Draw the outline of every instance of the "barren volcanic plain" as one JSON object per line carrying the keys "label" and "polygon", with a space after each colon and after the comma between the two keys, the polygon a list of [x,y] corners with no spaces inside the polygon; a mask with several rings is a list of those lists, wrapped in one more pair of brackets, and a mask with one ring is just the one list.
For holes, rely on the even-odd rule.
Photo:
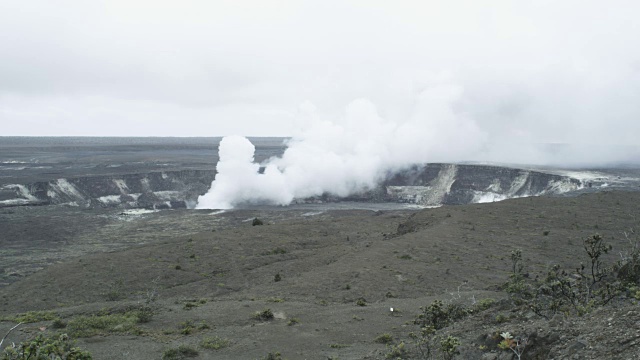
{"label": "barren volcanic plain", "polygon": [[[279,359],[427,359],[416,344],[422,330],[416,318],[437,300],[465,311],[463,315],[453,316],[433,334],[431,343],[435,358],[443,358],[441,342],[449,335],[459,340],[453,359],[515,359],[514,351],[498,348],[505,331],[528,340],[520,359],[640,359],[640,291],[628,282],[606,305],[589,307],[579,314],[562,310],[545,319],[506,286],[514,276],[512,254],[521,249],[522,278],[527,284],[546,277],[555,264],[571,273],[582,263],[591,264],[582,244],[597,233],[613,248],[600,259],[607,268],[637,250],[640,228],[640,191],[599,189],[571,197],[525,197],[498,202],[417,209],[401,205],[311,204],[288,207],[257,207],[225,211],[181,209],[151,210],[76,207],[65,205],[0,207],[0,337],[20,322],[25,322],[9,333],[2,347],[41,335],[67,334],[96,359]],[[606,281],[613,283],[618,274],[612,271]],[[108,154],[96,161],[114,163]],[[40,172],[34,179],[47,179]]]}

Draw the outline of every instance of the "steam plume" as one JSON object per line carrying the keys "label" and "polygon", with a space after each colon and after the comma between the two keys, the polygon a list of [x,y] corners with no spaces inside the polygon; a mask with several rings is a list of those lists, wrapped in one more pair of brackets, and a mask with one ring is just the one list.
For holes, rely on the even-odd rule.
{"label": "steam plume", "polygon": [[219,146],[218,173],[209,192],[199,198],[197,208],[209,208],[226,209],[242,203],[263,203],[287,205],[297,198],[304,198],[328,193],[339,196],[345,196],[374,187],[387,173],[417,163],[460,160],[480,150],[486,136],[477,126],[474,120],[464,114],[455,112],[453,105],[462,94],[462,88],[450,85],[440,85],[423,91],[418,95],[413,113],[404,121],[396,122],[383,119],[371,102],[365,99],[356,100],[347,106],[344,116],[334,121],[323,119],[318,115],[313,105],[307,102],[300,107],[300,116],[307,124],[302,131],[291,139],[282,157],[272,158],[265,163],[264,174],[259,173],[259,164],[254,163],[254,147],[245,137],[233,136],[223,138]]}

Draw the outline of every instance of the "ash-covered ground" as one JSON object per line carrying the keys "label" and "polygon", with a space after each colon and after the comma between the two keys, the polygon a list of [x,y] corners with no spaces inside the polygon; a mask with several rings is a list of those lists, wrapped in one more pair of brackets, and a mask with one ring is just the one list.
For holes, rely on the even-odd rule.
{"label": "ash-covered ground", "polygon": [[[55,326],[52,319],[23,325],[9,335],[9,344],[40,334],[74,333],[79,345],[91,351],[96,359],[158,359],[168,350],[183,345],[197,349],[199,358],[252,359],[279,352],[287,359],[385,359],[392,346],[407,345],[406,358],[419,358],[408,333],[421,331],[413,322],[422,307],[437,299],[469,305],[484,299],[495,299],[496,305],[443,329],[441,333],[459,337],[462,343],[457,359],[511,359],[511,353],[500,350],[492,337],[504,330],[534,338],[522,359],[634,359],[640,357],[640,314],[632,294],[621,294],[607,307],[596,309],[581,317],[559,316],[549,321],[524,308],[514,307],[503,287],[509,278],[511,252],[521,248],[528,277],[543,276],[555,263],[569,270],[586,261],[581,241],[600,232],[614,249],[603,259],[610,265],[632,246],[640,229],[638,170],[632,167],[604,169],[543,169],[584,181],[584,186],[566,196],[525,197],[497,202],[425,208],[410,203],[340,202],[313,201],[288,207],[247,206],[234,210],[144,209],[109,206],[54,205],[1,207],[0,213],[0,320],[0,336],[15,325],[15,314],[31,311],[47,311],[62,322]],[[24,184],[67,178],[206,168],[215,167],[215,143],[207,139],[88,139],[65,139],[2,140],[1,184]],[[125,315],[147,303],[149,293],[154,293],[151,321],[132,325],[126,321],[88,334],[73,330],[74,321],[83,316]],[[258,162],[283,151],[281,139],[270,139],[256,149]],[[205,348],[202,341],[218,337],[229,342],[219,350]],[[268,308],[276,315],[272,321],[254,320],[253,314]],[[375,340],[385,333],[391,336],[389,347]],[[265,225],[251,226],[256,217]],[[55,328],[62,323],[73,325],[68,328]],[[185,332],[185,323],[194,325]]]}

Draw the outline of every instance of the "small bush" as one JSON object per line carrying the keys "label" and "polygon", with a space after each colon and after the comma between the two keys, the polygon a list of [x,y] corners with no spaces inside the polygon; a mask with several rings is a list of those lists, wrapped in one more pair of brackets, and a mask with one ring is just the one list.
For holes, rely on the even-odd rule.
{"label": "small bush", "polygon": [[393,336],[387,333],[383,334],[382,334],[377,337],[376,336],[375,342],[385,344],[389,344],[393,342]]}
{"label": "small bush", "polygon": [[103,294],[107,301],[116,301],[121,300],[124,296],[124,283],[123,279],[117,279],[107,286],[107,290]]}
{"label": "small bush", "polygon": [[57,329],[59,329],[66,328],[67,324],[67,323],[60,319],[55,319],[52,323],[52,328]]}
{"label": "small bush", "polygon": [[264,360],[282,360],[282,357],[280,352],[277,352],[273,353],[269,352],[266,356],[261,359]]}
{"label": "small bush", "polygon": [[362,298],[360,298],[356,301],[356,305],[361,306],[363,307],[367,305],[366,302],[366,300]]}
{"label": "small bush", "polygon": [[116,314],[95,316],[80,316],[69,321],[67,327],[67,329],[72,336],[77,337],[91,337],[99,334],[114,333],[132,333],[137,334],[140,330],[134,325],[138,322],[138,318],[136,314],[128,313],[123,314]]}
{"label": "small bush", "polygon": [[298,324],[299,324],[300,320],[297,318],[291,318],[288,322],[287,324],[288,326],[292,326]]}
{"label": "small bush", "polygon": [[199,306],[200,306],[200,303],[192,302],[186,302],[183,307],[184,310],[190,310]]}
{"label": "small bush", "polygon": [[286,254],[287,252],[287,250],[279,247],[276,247],[276,248],[269,251],[263,253],[263,255],[268,256],[266,255],[271,255]]}
{"label": "small bush", "polygon": [[146,323],[150,322],[154,314],[154,313],[153,309],[149,306],[142,306],[136,313],[138,323]]}
{"label": "small bush", "polygon": [[257,311],[259,312],[254,313],[253,318],[257,320],[264,321],[274,320],[274,315],[272,311],[271,310],[267,308],[262,311]]}
{"label": "small bush", "polygon": [[488,309],[495,304],[495,300],[491,298],[486,298],[478,301],[475,305],[475,310],[478,311],[483,311]]}
{"label": "small bush", "polygon": [[454,359],[452,358],[460,352],[457,349],[461,344],[458,338],[450,335],[445,339],[441,340],[440,345],[440,349],[443,354],[445,360],[449,360]]}
{"label": "small bush", "polygon": [[211,328],[203,319],[197,327],[198,330],[204,330],[211,329]]}
{"label": "small bush", "polygon": [[164,352],[162,356],[162,360],[179,360],[184,359],[190,357],[195,357],[199,354],[197,350],[185,345],[181,345],[177,348],[168,349]]}
{"label": "small bush", "polygon": [[387,353],[385,354],[385,358],[388,359],[401,359],[406,357],[408,352],[405,346],[405,342],[401,342],[397,345],[392,345],[388,344],[387,347]]}
{"label": "small bush", "polygon": [[201,341],[200,345],[202,348],[209,349],[218,350],[229,346],[231,342],[227,339],[222,338],[215,336],[213,337],[205,338]]}
{"label": "small bush", "polygon": [[[179,324],[178,330],[180,334],[185,335],[190,335],[195,332],[210,329],[210,327],[204,320],[199,323],[201,324],[196,324],[191,320],[187,320]],[[172,330],[167,330],[166,334],[173,333],[175,332]]]}
{"label": "small bush", "polygon": [[252,226],[259,226],[264,224],[262,220],[261,220],[256,217],[257,218],[254,218],[252,222]]}
{"label": "small bush", "polygon": [[91,360],[92,357],[90,353],[74,346],[74,344],[65,333],[56,338],[52,337],[47,338],[42,335],[38,335],[35,339],[23,342],[17,345],[7,346],[0,354],[0,359],[5,360],[25,360],[32,359],[36,360],[43,359],[78,360]]}
{"label": "small bush", "polygon": [[442,329],[451,323],[455,321],[463,318],[469,314],[469,310],[461,305],[453,304],[449,304],[445,306],[443,302],[439,300],[435,300],[432,304],[426,307],[420,307],[422,313],[418,315],[414,321],[414,324],[420,325],[422,327],[432,327],[436,330]]}

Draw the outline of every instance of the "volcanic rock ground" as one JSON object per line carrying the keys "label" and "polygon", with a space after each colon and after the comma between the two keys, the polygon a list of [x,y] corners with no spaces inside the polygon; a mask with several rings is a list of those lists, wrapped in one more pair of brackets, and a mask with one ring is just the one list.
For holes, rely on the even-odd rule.
{"label": "volcanic rock ground", "polygon": [[[557,316],[550,321],[513,306],[502,287],[509,277],[511,251],[522,248],[525,268],[531,277],[544,273],[555,263],[570,270],[586,259],[581,240],[600,232],[613,247],[606,260],[609,265],[631,246],[622,232],[639,231],[640,197],[637,167],[614,170],[603,169],[609,188],[633,189],[637,191],[604,191],[604,187],[585,188],[580,196],[519,198],[496,203],[461,205],[419,210],[386,204],[312,204],[283,208],[264,207],[223,212],[180,209],[147,212],[136,209],[61,206],[21,206],[0,208],[0,337],[15,325],[14,315],[30,311],[48,311],[67,324],[82,316],[121,314],[144,305],[153,293],[151,321],[127,328],[121,323],[91,336],[77,337],[77,345],[91,352],[95,359],[160,359],[165,351],[185,344],[198,350],[200,359],[259,359],[279,351],[285,359],[384,359],[389,349],[375,340],[380,334],[391,334],[395,346],[404,340],[411,351],[409,333],[420,330],[412,322],[422,307],[437,299],[468,306],[483,299],[495,299],[497,304],[438,332],[459,337],[462,344],[457,359],[513,359],[511,353],[497,349],[496,334],[506,331],[532,339],[521,359],[640,359],[640,312],[636,300],[626,296],[581,317]],[[87,176],[115,176],[163,171],[213,170],[216,159],[216,143],[209,139],[0,138],[0,184],[21,184]],[[52,320],[23,324],[9,334],[2,346],[31,338],[38,334],[53,335],[70,329],[56,329]],[[257,139],[257,162],[283,152],[282,139]],[[228,346],[217,350],[202,348],[201,340],[218,336],[229,341]],[[264,322],[252,318],[255,312],[270,308],[276,318]],[[185,321],[194,324],[192,332],[183,334]],[[255,217],[265,222],[263,226],[251,226]]]}
{"label": "volcanic rock ground", "polygon": [[[526,271],[532,276],[543,273],[556,263],[570,270],[586,259],[581,240],[598,232],[614,247],[605,260],[610,264],[630,245],[622,232],[634,229],[639,232],[640,192],[611,191],[564,198],[519,198],[496,203],[461,205],[419,210],[380,210],[272,209],[216,211],[170,210],[129,216],[114,210],[79,210],[58,206],[0,209],[0,219],[3,235],[0,250],[2,284],[0,288],[0,319],[27,311],[50,310],[67,323],[81,315],[117,313],[142,304],[150,291],[157,290],[153,317],[134,331],[105,333],[77,339],[78,345],[90,351],[96,359],[160,359],[165,350],[186,344],[198,350],[200,359],[256,359],[278,351],[286,359],[384,359],[388,349],[374,339],[384,333],[392,335],[395,343],[410,341],[408,334],[420,330],[412,323],[420,308],[436,299],[468,305],[485,298],[495,299],[498,304],[440,331],[461,338],[460,359],[512,359],[511,354],[498,349],[491,336],[506,331],[534,339],[521,359],[640,359],[640,310],[633,299],[619,298],[610,305],[580,317],[556,316],[550,321],[523,310],[514,311],[501,287],[509,277],[511,250],[522,249]],[[4,344],[23,340],[40,333],[51,334],[65,330],[53,329],[52,321],[24,324],[10,334]],[[215,336],[230,340],[228,346],[218,350],[201,348],[201,339]],[[252,318],[254,312],[271,309],[276,319],[264,322]],[[182,335],[180,325],[186,321],[209,325]],[[0,320],[0,335],[4,335],[16,322]],[[263,226],[251,226],[255,217],[265,222]],[[356,305],[361,298],[367,306]]]}

